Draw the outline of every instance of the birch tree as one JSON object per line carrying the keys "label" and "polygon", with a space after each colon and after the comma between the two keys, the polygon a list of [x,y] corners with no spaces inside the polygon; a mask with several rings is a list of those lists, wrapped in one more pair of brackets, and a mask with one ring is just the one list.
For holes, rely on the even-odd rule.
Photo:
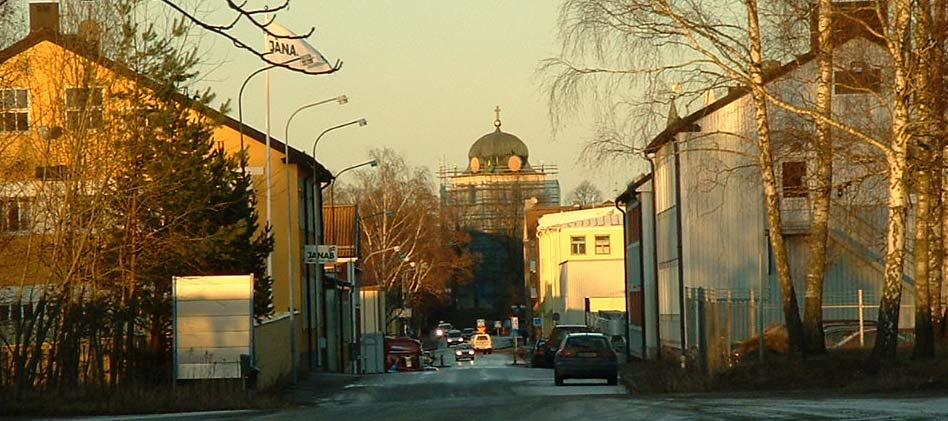
{"label": "birch tree", "polygon": [[[614,88],[647,85],[660,77],[675,77],[689,81],[684,86],[698,91],[728,83],[735,83],[748,89],[754,109],[756,126],[757,158],[765,197],[767,218],[780,288],[783,298],[783,312],[789,335],[789,349],[796,355],[803,350],[803,327],[790,270],[782,229],[779,187],[776,181],[768,104],[772,97],[766,91],[764,43],[758,3],[754,0],[742,1],[737,10],[700,3],[683,4],[664,0],[652,1],[630,0],[569,0],[564,3],[560,20],[564,41],[563,57],[546,60],[542,69],[556,73],[550,86],[553,113],[565,108],[560,103],[573,101],[584,92],[597,95],[596,89],[587,89],[598,82]],[[572,53],[592,61],[588,66],[577,62]],[[612,59],[617,51],[623,51],[618,60]],[[644,144],[630,149],[641,151]]]}

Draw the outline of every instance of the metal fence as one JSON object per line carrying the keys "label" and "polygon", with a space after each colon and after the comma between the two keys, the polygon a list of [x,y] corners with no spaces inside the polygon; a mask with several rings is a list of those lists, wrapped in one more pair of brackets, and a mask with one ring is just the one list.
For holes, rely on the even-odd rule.
{"label": "metal fence", "polygon": [[[687,352],[707,369],[712,372],[731,362],[741,343],[745,343],[756,337],[763,330],[769,330],[784,323],[783,309],[779,291],[764,289],[762,295],[759,290],[751,289],[737,290],[729,289],[685,288],[685,329]],[[858,341],[859,346],[866,346],[866,332],[874,332],[877,318],[880,297],[877,293],[860,289],[840,294],[828,294],[823,296],[823,316],[828,341]],[[910,291],[904,291],[900,316],[900,328],[914,328],[914,297]],[[802,295],[797,299],[802,312],[804,303]],[[768,349],[775,347],[780,350],[780,343],[767,345]]]}

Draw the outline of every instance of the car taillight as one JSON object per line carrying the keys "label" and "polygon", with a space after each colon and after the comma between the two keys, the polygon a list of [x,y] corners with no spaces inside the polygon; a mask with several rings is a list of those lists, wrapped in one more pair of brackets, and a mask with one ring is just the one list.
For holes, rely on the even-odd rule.
{"label": "car taillight", "polygon": [[575,356],[575,352],[573,349],[569,348],[565,348],[560,351],[560,352],[562,356],[566,357],[570,357]]}

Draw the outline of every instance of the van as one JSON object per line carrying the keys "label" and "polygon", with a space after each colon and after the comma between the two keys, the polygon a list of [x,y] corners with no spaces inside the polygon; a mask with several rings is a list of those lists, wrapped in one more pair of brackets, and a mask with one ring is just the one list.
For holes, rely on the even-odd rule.
{"label": "van", "polygon": [[487,334],[480,333],[473,335],[471,342],[473,347],[475,351],[479,351],[488,354],[492,354],[492,340],[491,336]]}

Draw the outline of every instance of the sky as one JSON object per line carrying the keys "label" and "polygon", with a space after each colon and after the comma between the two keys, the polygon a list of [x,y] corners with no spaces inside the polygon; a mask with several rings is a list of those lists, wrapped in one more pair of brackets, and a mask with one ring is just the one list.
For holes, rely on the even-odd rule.
{"label": "sky", "polygon": [[[334,74],[309,76],[278,69],[270,74],[271,134],[281,139],[288,137],[290,145],[310,153],[315,137],[325,128],[364,117],[369,122],[366,127],[351,126],[325,134],[316,152],[318,161],[334,172],[367,159],[369,149],[388,147],[405,156],[412,165],[429,167],[435,180],[439,165],[466,167],[468,148],[481,136],[493,131],[494,106],[501,106],[502,129],[519,137],[529,147],[531,164],[556,164],[563,197],[583,180],[589,180],[602,191],[606,199],[612,198],[643,170],[639,162],[588,165],[579,161],[580,151],[593,132],[594,117],[587,115],[566,116],[554,136],[542,74],[537,72],[541,60],[558,55],[557,22],[560,2],[555,0],[438,0],[291,0],[291,8],[277,14],[278,22],[298,34],[316,28],[308,41],[332,62],[343,60],[343,68]],[[232,115],[236,117],[239,86],[250,73],[264,65],[258,58],[214,34],[202,34],[200,40],[203,62],[198,86],[210,88],[222,100],[231,99]],[[250,81],[244,93],[244,121],[265,131],[265,78],[263,73]],[[232,15],[222,1],[192,3],[192,9],[210,22],[224,23]],[[326,104],[301,112],[294,120],[286,137],[286,120],[298,107],[344,94],[349,97],[348,105]],[[235,28],[234,35],[262,49],[263,33],[247,24]]]}

